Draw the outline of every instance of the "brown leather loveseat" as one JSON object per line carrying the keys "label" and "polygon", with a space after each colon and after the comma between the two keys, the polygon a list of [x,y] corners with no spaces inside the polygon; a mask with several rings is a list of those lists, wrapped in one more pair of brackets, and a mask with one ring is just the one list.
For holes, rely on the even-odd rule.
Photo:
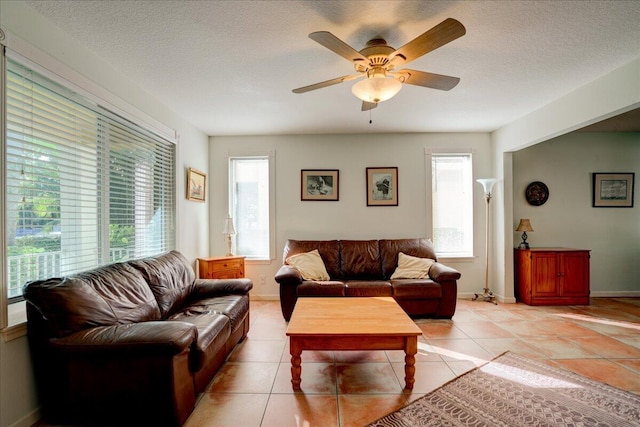
{"label": "brown leather loveseat", "polygon": [[[332,240],[328,241],[288,240],[285,245],[283,255],[284,263],[276,273],[275,280],[280,284],[280,300],[282,312],[285,320],[289,321],[298,297],[313,296],[317,297],[332,296],[343,297],[347,296],[362,297],[380,296],[393,297],[411,317],[451,318],[455,312],[457,293],[457,281],[461,275],[457,270],[437,262],[436,254],[432,242],[428,239],[414,239],[370,240]],[[312,253],[318,251],[328,275],[327,280],[306,280],[297,268],[290,264],[295,255]],[[393,278],[401,257],[433,260],[423,273],[411,278]]]}
{"label": "brown leather loveseat", "polygon": [[194,408],[197,396],[203,391],[234,346],[247,335],[249,328],[249,293],[253,283],[248,279],[214,280],[195,279],[194,270],[182,254],[174,251],[155,257],[114,264],[66,277],[31,282],[24,286],[24,296],[27,302],[28,335],[43,417],[50,423],[79,423],[83,425],[128,425],[181,426]]}

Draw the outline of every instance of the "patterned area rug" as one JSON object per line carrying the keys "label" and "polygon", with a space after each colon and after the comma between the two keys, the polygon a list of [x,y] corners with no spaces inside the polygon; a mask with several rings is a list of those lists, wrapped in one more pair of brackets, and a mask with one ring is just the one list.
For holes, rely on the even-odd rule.
{"label": "patterned area rug", "polygon": [[478,427],[482,426],[493,427],[541,426],[604,427],[640,426],[640,396],[588,379],[577,374],[507,352],[490,362],[459,377],[399,410],[388,415],[373,423],[368,427],[469,426]]}

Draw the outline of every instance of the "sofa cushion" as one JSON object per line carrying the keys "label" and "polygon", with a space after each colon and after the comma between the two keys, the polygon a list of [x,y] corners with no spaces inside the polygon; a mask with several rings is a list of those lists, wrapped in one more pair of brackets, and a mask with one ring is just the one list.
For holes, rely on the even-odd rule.
{"label": "sofa cushion", "polygon": [[398,280],[392,280],[391,284],[393,288],[393,297],[399,299],[438,299],[442,298],[442,286],[439,284],[429,279],[400,279]]}
{"label": "sofa cushion", "polygon": [[294,240],[288,239],[285,245],[283,253],[283,260],[287,259],[290,256],[297,254],[311,251],[317,249],[323,260],[327,272],[331,278],[338,278],[340,275],[340,248],[339,241],[335,240],[326,241],[302,240]]}
{"label": "sofa cushion", "polygon": [[384,240],[379,240],[380,253],[382,268],[382,275],[385,279],[389,279],[397,267],[398,261],[398,254],[401,252],[411,256],[423,258],[429,258],[437,261],[435,249],[431,240],[424,238],[418,239],[406,239]]}
{"label": "sofa cushion", "polygon": [[44,318],[49,320],[49,326],[54,336],[61,337],[83,329],[99,326],[106,326],[156,320],[160,320],[160,310],[152,293],[140,272],[125,263],[117,263],[67,277],[31,282],[24,287],[25,299],[38,310]]}
{"label": "sofa cushion", "polygon": [[231,333],[230,322],[227,316],[213,312],[209,310],[200,310],[192,309],[178,312],[169,318],[166,322],[184,322],[195,326],[197,330],[197,339],[190,355],[190,366],[193,372],[200,370],[206,361],[208,356],[217,353],[224,348],[225,344]]}
{"label": "sofa cushion", "polygon": [[343,282],[335,281],[325,281],[321,282],[305,281],[297,287],[297,296],[317,296],[319,297],[324,296],[345,296],[345,286]]}
{"label": "sofa cushion", "polygon": [[225,295],[209,298],[205,298],[185,307],[183,311],[202,311],[226,315],[229,319],[232,332],[242,325],[249,311],[249,295]]}
{"label": "sofa cushion", "polygon": [[380,261],[380,254],[378,240],[341,240],[340,242],[342,261],[341,275],[342,279],[350,280],[357,279],[363,280],[372,279],[374,280],[382,278],[382,273]]}
{"label": "sofa cushion", "polygon": [[324,263],[317,249],[312,250],[314,251],[293,255],[286,258],[285,262],[297,269],[305,280],[314,280],[325,281],[330,279],[325,267]]}
{"label": "sofa cushion", "polygon": [[195,278],[195,274],[191,266],[183,255],[177,251],[171,251],[171,252],[158,256],[128,262],[140,271],[147,282],[156,299],[161,311],[162,318],[167,318],[177,310],[182,307],[192,291]]}
{"label": "sofa cushion", "polygon": [[429,269],[435,262],[434,260],[427,258],[413,257],[400,252],[398,255],[398,265],[391,277],[391,279],[429,279]]}
{"label": "sofa cushion", "polygon": [[393,295],[393,290],[390,283],[387,281],[380,281],[370,280],[366,281],[352,280],[346,282],[346,289],[345,294],[346,296],[365,297],[389,297]]}

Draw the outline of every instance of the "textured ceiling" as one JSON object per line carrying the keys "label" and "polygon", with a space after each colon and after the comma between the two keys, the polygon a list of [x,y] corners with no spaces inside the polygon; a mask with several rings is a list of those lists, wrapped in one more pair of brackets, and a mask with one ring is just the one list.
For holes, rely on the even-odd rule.
{"label": "textured ceiling", "polygon": [[[640,57],[640,1],[267,1],[54,1],[27,1],[29,5],[182,117],[209,135],[294,134],[299,133],[470,132],[495,130]],[[370,38],[381,37],[397,48],[449,17],[457,19],[466,27],[466,35],[410,63],[413,69],[461,77],[461,83],[448,93],[405,84],[400,93],[371,112],[373,123],[369,124],[369,112],[360,112],[360,101],[351,94],[352,81],[303,94],[292,94],[291,89],[353,73],[351,63],[308,38],[310,32],[328,30],[359,51]]]}

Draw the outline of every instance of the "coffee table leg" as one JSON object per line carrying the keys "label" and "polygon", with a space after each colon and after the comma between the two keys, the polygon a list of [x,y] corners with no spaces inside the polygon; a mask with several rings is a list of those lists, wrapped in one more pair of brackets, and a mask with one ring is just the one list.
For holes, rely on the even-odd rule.
{"label": "coffee table leg", "polygon": [[301,385],[301,356],[302,350],[299,345],[297,341],[292,336],[290,339],[291,369],[292,380],[291,380],[294,391],[301,391],[300,383]]}
{"label": "coffee table leg", "polygon": [[417,352],[417,337],[407,337],[405,344],[405,388],[410,390],[414,388],[413,387],[415,382],[415,355]]}

